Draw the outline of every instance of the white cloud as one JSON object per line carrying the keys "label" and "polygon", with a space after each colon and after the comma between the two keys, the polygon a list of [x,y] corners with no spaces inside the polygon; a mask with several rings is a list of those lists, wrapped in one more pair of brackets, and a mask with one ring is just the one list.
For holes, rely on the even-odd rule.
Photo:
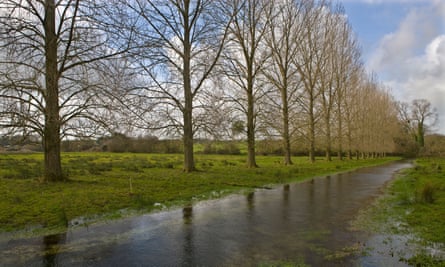
{"label": "white cloud", "polygon": [[433,0],[426,5],[412,7],[410,11],[401,22],[397,30],[384,36],[380,41],[379,45],[367,62],[368,68],[377,72],[385,84],[392,88],[394,94],[397,100],[409,102],[415,99],[425,98],[430,101],[437,110],[439,114],[439,125],[435,128],[445,135],[445,29],[444,25],[445,15],[445,2]]}
{"label": "white cloud", "polygon": [[[396,32],[389,33],[383,37],[376,51],[370,58],[368,63],[370,68],[376,71],[390,71],[392,75],[397,75],[400,68],[393,68],[401,63],[422,51],[430,41],[442,33],[441,23],[444,15],[440,10],[436,8],[439,5],[431,5],[426,7],[412,8],[405,18],[401,22]],[[406,66],[404,63],[402,66]]]}
{"label": "white cloud", "polygon": [[390,76],[385,82],[389,87],[393,88],[393,92],[398,100],[409,102],[415,99],[425,98],[431,102],[439,114],[439,123],[436,128],[440,133],[445,134],[445,34],[437,37],[428,44],[423,54],[409,58],[405,61],[408,66],[403,67],[399,77]]}

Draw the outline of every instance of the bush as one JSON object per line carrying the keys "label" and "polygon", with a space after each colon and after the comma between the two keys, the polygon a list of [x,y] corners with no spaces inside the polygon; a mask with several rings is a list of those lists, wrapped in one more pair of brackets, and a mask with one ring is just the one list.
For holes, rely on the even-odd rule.
{"label": "bush", "polygon": [[89,162],[87,165],[87,169],[90,174],[95,175],[99,175],[103,173],[104,172],[113,170],[112,169],[112,164],[110,163],[101,163]]}
{"label": "bush", "polygon": [[430,204],[434,203],[434,196],[436,189],[434,185],[430,182],[426,182],[418,191],[418,194],[417,194],[420,201],[421,202]]}
{"label": "bush", "polygon": [[231,142],[223,142],[221,143],[206,143],[202,152],[204,154],[211,154],[230,155],[240,155],[241,153],[240,149],[235,143]]}

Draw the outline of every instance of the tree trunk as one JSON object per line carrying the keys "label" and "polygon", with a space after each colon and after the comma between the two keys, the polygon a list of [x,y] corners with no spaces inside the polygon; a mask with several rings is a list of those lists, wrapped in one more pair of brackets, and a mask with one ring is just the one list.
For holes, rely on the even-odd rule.
{"label": "tree trunk", "polygon": [[[283,132],[282,136],[283,140],[284,158],[284,164],[287,165],[292,165],[293,163],[291,159],[290,135],[289,132],[289,111],[288,102],[287,89],[281,90],[281,91],[283,106],[282,110],[283,120]],[[285,85],[285,88],[287,88],[287,85]]]}
{"label": "tree trunk", "polygon": [[423,122],[419,122],[418,124],[417,135],[417,141],[420,148],[424,147],[424,131]]}
{"label": "tree trunk", "polygon": [[255,152],[255,136],[254,115],[254,101],[252,92],[252,88],[248,93],[248,102],[247,123],[247,138],[248,152],[247,167],[250,168],[254,168],[258,167],[256,163]]}
{"label": "tree trunk", "polygon": [[[183,113],[184,125],[183,129],[184,133],[183,139],[184,157],[184,172],[191,172],[195,170],[194,159],[194,150],[193,145],[194,141],[193,139],[192,116],[192,102],[191,91],[184,90],[186,97],[185,109]],[[184,86],[185,88],[188,86]]]}
{"label": "tree trunk", "polygon": [[248,103],[247,112],[247,143],[248,147],[247,148],[248,152],[247,167],[250,168],[254,168],[258,167],[256,163],[255,152],[255,127],[254,102],[255,102],[253,94],[254,80],[252,65],[253,60],[253,56],[250,56],[247,71],[247,99]]}
{"label": "tree trunk", "polygon": [[349,119],[347,122],[347,134],[348,150],[348,159],[352,160],[353,156],[352,155],[352,138],[351,127],[351,123]]}
{"label": "tree trunk", "polygon": [[45,39],[45,72],[46,91],[45,98],[46,105],[45,114],[45,122],[43,142],[44,150],[44,181],[61,181],[65,179],[63,175],[61,166],[60,143],[60,131],[58,79],[59,79],[57,60],[57,38],[55,30],[55,5],[54,0],[45,0],[45,19],[44,23]]}
{"label": "tree trunk", "polygon": [[[184,47],[183,63],[183,67],[184,97],[185,101],[183,113],[184,126],[183,127],[183,136],[184,158],[184,172],[191,172],[196,169],[194,165],[193,136],[193,124],[192,120],[193,106],[193,98],[191,86],[191,65],[190,67],[191,56],[190,29],[189,25],[188,16],[184,16],[184,39],[183,43]],[[189,7],[186,3],[185,10],[185,14],[189,14]]]}
{"label": "tree trunk", "polygon": [[343,124],[340,105],[339,104],[337,109],[338,119],[338,129],[337,133],[338,139],[338,158],[341,162],[343,159],[343,146],[342,141],[343,143],[342,132],[342,128]]}
{"label": "tree trunk", "polygon": [[309,110],[310,130],[309,137],[310,145],[309,156],[310,162],[314,163],[315,161],[315,126],[314,107],[314,101],[311,95]]}
{"label": "tree trunk", "polygon": [[191,172],[196,169],[195,168],[194,164],[193,135],[192,125],[191,112],[189,111],[185,111],[184,114],[184,135],[183,139],[184,155],[184,171],[187,172]]}
{"label": "tree trunk", "polygon": [[330,113],[328,110],[326,116],[325,114],[326,132],[326,160],[328,161],[332,161],[331,150],[332,152],[331,135],[330,117]]}

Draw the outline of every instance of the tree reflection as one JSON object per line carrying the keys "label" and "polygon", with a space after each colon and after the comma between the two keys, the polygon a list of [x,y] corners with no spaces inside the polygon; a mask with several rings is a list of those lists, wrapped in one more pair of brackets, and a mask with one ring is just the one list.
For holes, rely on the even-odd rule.
{"label": "tree reflection", "polygon": [[247,196],[247,206],[249,211],[253,211],[255,205],[254,204],[254,197],[255,193],[254,192],[250,192]]}
{"label": "tree reflection", "polygon": [[190,224],[192,223],[193,211],[193,207],[191,206],[187,206],[183,208],[183,218],[184,224]]}
{"label": "tree reflection", "polygon": [[59,266],[58,262],[57,261],[57,257],[59,253],[59,251],[62,246],[66,241],[66,237],[67,233],[65,232],[63,233],[48,235],[43,237],[43,255],[44,253],[43,260],[43,265],[48,267],[53,266]]}
{"label": "tree reflection", "polygon": [[289,196],[290,186],[291,185],[287,184],[283,186],[283,196],[284,204],[286,204],[287,205],[289,200]]}
{"label": "tree reflection", "polygon": [[183,260],[182,265],[185,266],[195,266],[194,261],[195,263],[194,256],[194,246],[193,242],[194,237],[193,228],[193,207],[191,206],[187,206],[182,209],[183,215],[183,221],[184,225],[183,230],[184,239],[183,248]]}

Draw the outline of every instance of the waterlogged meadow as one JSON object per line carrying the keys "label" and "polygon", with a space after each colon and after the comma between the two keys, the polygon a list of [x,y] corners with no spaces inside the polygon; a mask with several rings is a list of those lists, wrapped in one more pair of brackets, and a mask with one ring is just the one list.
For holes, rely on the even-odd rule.
{"label": "waterlogged meadow", "polygon": [[[403,240],[404,245],[399,247],[405,247],[414,252],[406,253],[406,249],[402,249],[399,254],[400,260],[414,266],[445,266],[445,158],[420,158],[415,160],[414,167],[403,171],[389,187],[385,195],[376,202],[373,206],[362,213],[356,223],[362,228],[387,236],[386,243],[395,238]],[[390,248],[394,244],[387,244]],[[400,248],[393,247],[394,251]]]}
{"label": "waterlogged meadow", "polygon": [[173,206],[189,205],[200,200],[220,197],[237,192],[249,193],[256,188],[268,188],[278,184],[301,181],[312,177],[341,172],[367,166],[377,165],[394,160],[396,158],[336,161],[328,162],[320,158],[312,165],[305,157],[293,159],[295,164],[291,166],[282,166],[281,157],[259,156],[257,162],[261,168],[251,169],[245,168],[245,156],[196,155],[196,172],[186,174],[182,170],[182,155],[173,154],[87,153],[64,153],[62,157],[65,174],[69,178],[67,182],[55,183],[41,183],[43,154],[0,154],[0,218],[1,232],[22,230],[26,234],[35,234],[62,231],[66,226],[80,225],[163,209]]}

